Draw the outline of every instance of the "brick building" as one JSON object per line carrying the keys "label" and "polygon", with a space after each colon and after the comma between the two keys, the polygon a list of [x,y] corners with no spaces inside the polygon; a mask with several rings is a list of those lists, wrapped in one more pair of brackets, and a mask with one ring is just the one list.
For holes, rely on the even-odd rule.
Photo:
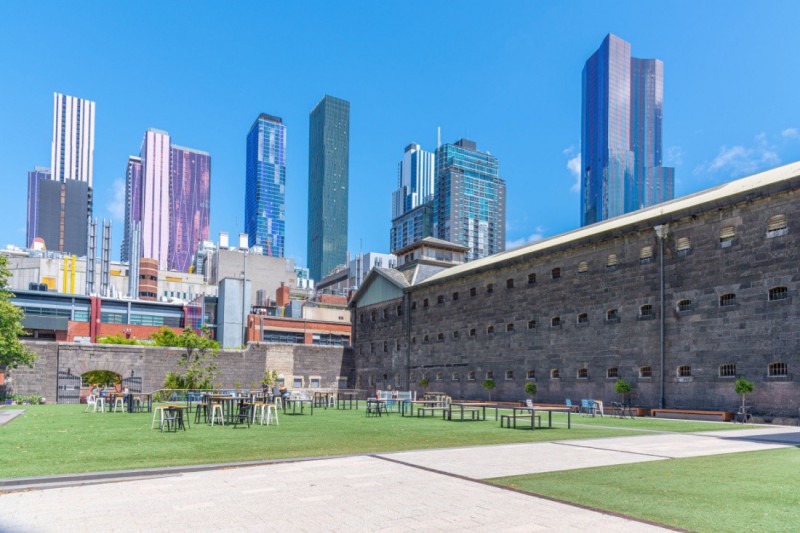
{"label": "brick building", "polygon": [[795,163],[446,270],[412,284],[390,269],[375,269],[351,300],[357,387],[416,387],[421,377],[430,380],[429,389],[445,391],[457,398],[486,398],[482,383],[487,377],[496,380],[495,399],[522,400],[526,381],[538,383],[537,401],[563,403],[565,399],[618,400],[612,386],[620,378],[632,383],[636,405],[653,407],[731,409],[739,402],[733,383],[739,375],[756,384],[751,400],[756,413],[796,417],[800,406],[800,387],[793,374],[800,366],[797,332],[800,328],[800,269],[797,250],[800,243],[800,163]]}

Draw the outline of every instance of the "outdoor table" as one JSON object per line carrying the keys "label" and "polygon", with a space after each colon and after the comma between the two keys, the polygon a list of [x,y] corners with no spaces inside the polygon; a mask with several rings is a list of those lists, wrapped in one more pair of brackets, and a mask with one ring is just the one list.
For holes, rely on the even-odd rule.
{"label": "outdoor table", "polygon": [[143,411],[145,404],[148,413],[152,411],[152,399],[150,394],[144,393],[132,393],[120,393],[119,395],[123,396],[127,404],[127,411],[131,413],[135,412],[134,405],[134,399],[139,397],[140,401],[140,411]]}
{"label": "outdoor table", "polygon": [[517,412],[530,412],[531,418],[531,430],[535,430],[535,420],[536,412],[548,412],[548,428],[552,428],[552,412],[565,412],[568,416],[568,429],[571,429],[571,410],[567,407],[539,407],[535,406],[533,407],[512,407],[513,419],[513,426],[516,430],[516,418]]}
{"label": "outdoor table", "polygon": [[355,409],[358,410],[359,406],[358,391],[338,391],[336,399],[336,409],[353,409],[353,403],[355,400]]}
{"label": "outdoor table", "polygon": [[297,405],[300,404],[300,412],[299,414],[303,415],[303,406],[307,403],[310,407],[310,413],[313,417],[314,403],[313,399],[301,398],[287,398],[283,403],[283,410],[284,414],[287,414],[287,407],[291,408],[291,414],[294,415],[298,414],[297,411]]}
{"label": "outdoor table", "polygon": [[313,399],[315,407],[323,407],[327,410],[331,398],[335,398],[334,393],[330,392],[315,391],[313,394]]}
{"label": "outdoor table", "polygon": [[402,405],[401,415],[406,417],[406,406],[409,410],[408,416],[413,416],[414,405],[425,407],[446,407],[445,402],[438,400],[405,400]]}
{"label": "outdoor table", "polygon": [[[238,413],[238,406],[244,402],[247,398],[239,396],[221,395],[210,395],[206,397],[209,399],[209,403],[220,403],[222,407],[223,417],[226,424],[232,424]],[[210,411],[208,415],[210,421]]]}
{"label": "outdoor table", "polygon": [[450,409],[446,413],[447,420],[452,420],[452,412],[454,407],[460,409],[460,420],[464,421],[464,408],[481,408],[481,416],[480,420],[486,421],[486,409],[487,407],[495,409],[495,419],[497,422],[499,409],[498,404],[494,403],[470,402],[455,402],[450,404]]}
{"label": "outdoor table", "polygon": [[163,407],[169,409],[175,410],[177,411],[180,423],[180,426],[187,427],[187,425],[190,429],[189,416],[184,416],[184,412],[189,410],[188,409],[187,405],[168,404]]}

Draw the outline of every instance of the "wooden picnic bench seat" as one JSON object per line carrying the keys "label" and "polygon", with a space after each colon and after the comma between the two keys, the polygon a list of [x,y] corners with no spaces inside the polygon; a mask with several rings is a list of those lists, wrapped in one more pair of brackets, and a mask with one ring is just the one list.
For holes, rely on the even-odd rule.
{"label": "wooden picnic bench seat", "polygon": [[[502,415],[500,420],[501,424],[501,428],[506,427],[511,428],[511,421],[516,419],[531,420],[531,414],[527,413],[515,414],[517,415],[510,414],[506,414]],[[534,415],[537,421],[537,425],[541,428],[541,415]],[[516,426],[516,424],[513,425]]]}
{"label": "wooden picnic bench seat", "polygon": [[724,421],[731,421],[735,413],[728,411],[713,411],[701,410],[679,409],[669,409],[663,408],[661,409],[651,409],[651,416],[655,417],[668,418],[690,419],[701,420],[712,420],[720,418]]}
{"label": "wooden picnic bench seat", "polygon": [[461,407],[457,409],[455,408],[450,409],[450,412],[448,418],[452,420],[453,414],[457,414],[460,416],[460,420],[465,420],[468,414],[472,420],[476,420],[480,415],[481,409],[477,408],[464,407],[462,411]]}
{"label": "wooden picnic bench seat", "polygon": [[430,412],[431,416],[435,416],[437,411],[439,411],[443,414],[450,408],[442,406],[437,406],[435,407],[419,407],[416,409],[417,415],[415,416],[420,417],[421,415],[424,419],[426,412]]}

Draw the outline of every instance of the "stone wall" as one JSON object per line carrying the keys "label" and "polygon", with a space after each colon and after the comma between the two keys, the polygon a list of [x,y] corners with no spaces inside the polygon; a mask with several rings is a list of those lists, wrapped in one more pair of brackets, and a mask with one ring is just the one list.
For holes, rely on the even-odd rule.
{"label": "stone wall", "polygon": [[[46,397],[51,404],[57,399],[57,372],[62,371],[77,375],[93,370],[110,370],[126,378],[133,376],[142,378],[142,391],[149,392],[161,388],[167,373],[176,369],[183,350],[178,348],[96,344],[92,345],[70,343],[36,342],[25,341],[40,357],[32,368],[23,367],[6,371],[7,394],[37,394]],[[327,346],[251,343],[246,350],[220,350],[217,360],[219,373],[218,382],[221,387],[231,388],[237,385],[248,389],[255,383],[258,387],[267,369],[276,370],[285,377],[287,385],[291,387],[294,377],[301,377],[307,387],[312,377],[320,379],[320,387],[335,387],[340,377],[348,378],[348,385],[352,384],[354,373],[353,353],[350,348]]]}
{"label": "stone wall", "polygon": [[[756,384],[751,401],[756,412],[776,416],[797,416],[800,405],[800,382],[794,378],[800,367],[800,260],[800,194],[795,183],[773,192],[699,208],[668,219],[656,218],[634,227],[612,229],[599,237],[558,247],[407,289],[403,305],[413,309],[407,322],[393,312],[399,302],[391,301],[356,310],[353,318],[358,374],[369,374],[379,388],[408,386],[402,376],[408,370],[412,389],[423,375],[430,380],[429,390],[441,390],[460,398],[488,398],[481,385],[490,372],[497,385],[492,397],[505,400],[523,400],[526,380],[538,383],[537,401],[563,403],[565,399],[619,400],[612,387],[619,377],[633,384],[636,405],[657,407],[661,398],[660,327],[660,243],[653,228],[657,224],[669,223],[669,234],[664,244],[665,330],[664,400],[667,408],[732,409],[741,401],[734,392],[734,379],[740,375]],[[787,215],[789,228],[785,235],[767,236],[767,220],[777,213]],[[721,246],[720,229],[733,224],[737,235],[730,246]],[[768,377],[769,363],[785,363],[788,376]],[[769,301],[770,288],[787,287],[789,298]],[[724,294],[736,294],[734,305],[720,306]],[[690,238],[690,249],[678,251],[680,239]],[[652,258],[641,260],[642,248],[652,247]],[[731,376],[723,376],[723,365],[735,365]],[[687,376],[678,376],[682,365],[690,368]],[[616,265],[608,266],[610,254],[616,255]],[[382,352],[386,341],[390,351]]]}

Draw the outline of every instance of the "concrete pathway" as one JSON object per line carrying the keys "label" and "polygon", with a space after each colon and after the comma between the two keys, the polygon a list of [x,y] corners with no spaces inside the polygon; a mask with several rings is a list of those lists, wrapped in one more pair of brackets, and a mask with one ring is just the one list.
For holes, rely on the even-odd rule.
{"label": "concrete pathway", "polygon": [[23,409],[13,409],[5,408],[0,410],[0,426],[1,426],[9,422],[18,416],[22,415],[26,411]]}
{"label": "concrete pathway", "polygon": [[[444,531],[449,530],[548,531],[659,531],[659,527],[626,518],[484,484],[477,479],[497,476],[657,460],[668,458],[778,448],[800,439],[799,429],[761,428],[754,430],[723,431],[704,434],[654,435],[407,452],[339,458],[200,472],[129,481],[0,494],[0,532],[84,531],[93,528],[114,531],[157,531],[161,530],[318,532],[323,531]],[[761,441],[779,439],[782,443]]]}

